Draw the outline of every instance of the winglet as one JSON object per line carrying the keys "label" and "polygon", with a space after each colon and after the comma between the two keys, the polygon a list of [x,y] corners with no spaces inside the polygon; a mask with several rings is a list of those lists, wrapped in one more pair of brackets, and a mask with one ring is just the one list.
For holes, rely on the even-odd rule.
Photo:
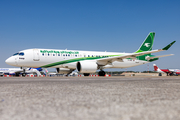
{"label": "winglet", "polygon": [[161,50],[167,50],[177,41],[174,41],[168,45]]}

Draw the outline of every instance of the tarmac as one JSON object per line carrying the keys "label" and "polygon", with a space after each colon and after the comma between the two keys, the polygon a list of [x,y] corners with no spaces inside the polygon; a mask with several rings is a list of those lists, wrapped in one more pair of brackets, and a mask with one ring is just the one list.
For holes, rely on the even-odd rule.
{"label": "tarmac", "polygon": [[128,77],[122,76],[116,77],[32,77],[11,77],[7,78],[3,77],[0,78],[0,120],[180,120],[180,76],[166,76],[168,77],[160,76],[149,76],[145,77],[135,76]]}

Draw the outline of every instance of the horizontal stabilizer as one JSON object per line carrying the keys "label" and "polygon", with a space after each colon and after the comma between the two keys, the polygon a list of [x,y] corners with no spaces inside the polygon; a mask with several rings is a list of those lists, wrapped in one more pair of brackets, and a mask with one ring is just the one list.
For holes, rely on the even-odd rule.
{"label": "horizontal stabilizer", "polygon": [[175,55],[173,54],[167,54],[169,55],[164,55],[151,57],[148,57],[145,59],[150,60],[156,58],[165,57]]}

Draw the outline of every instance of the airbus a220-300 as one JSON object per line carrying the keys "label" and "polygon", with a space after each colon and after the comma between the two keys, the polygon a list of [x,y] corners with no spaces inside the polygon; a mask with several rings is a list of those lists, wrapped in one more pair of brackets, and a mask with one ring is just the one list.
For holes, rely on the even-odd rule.
{"label": "airbus a220-300", "polygon": [[132,53],[109,52],[85,51],[73,50],[69,50],[47,49],[29,49],[23,50],[19,52],[8,58],[5,62],[10,65],[20,67],[24,69],[27,67],[31,67],[52,68],[56,68],[57,72],[60,73],[64,73],[69,74],[73,71],[76,70],[80,73],[84,73],[84,76],[89,76],[90,73],[94,73],[98,70],[101,70],[98,72],[99,76],[105,76],[105,74],[104,69],[109,68],[127,68],[144,64],[158,60],[161,57],[170,56],[174,54],[156,56],[150,54],[154,53],[167,50],[176,42],[174,41],[165,47],[161,49],[152,50],[155,34],[154,32],[151,32],[144,41],[138,50]]}

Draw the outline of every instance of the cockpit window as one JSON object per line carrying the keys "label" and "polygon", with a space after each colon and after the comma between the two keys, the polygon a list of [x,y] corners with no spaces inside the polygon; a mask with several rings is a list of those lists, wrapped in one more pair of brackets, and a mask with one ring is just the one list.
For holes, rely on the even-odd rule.
{"label": "cockpit window", "polygon": [[18,54],[21,56],[24,56],[24,53],[22,52]]}
{"label": "cockpit window", "polygon": [[20,55],[20,56],[24,56],[24,53],[22,52],[18,53],[13,54],[13,56]]}
{"label": "cockpit window", "polygon": [[19,55],[19,53],[15,53],[15,54],[12,55],[14,56]]}

